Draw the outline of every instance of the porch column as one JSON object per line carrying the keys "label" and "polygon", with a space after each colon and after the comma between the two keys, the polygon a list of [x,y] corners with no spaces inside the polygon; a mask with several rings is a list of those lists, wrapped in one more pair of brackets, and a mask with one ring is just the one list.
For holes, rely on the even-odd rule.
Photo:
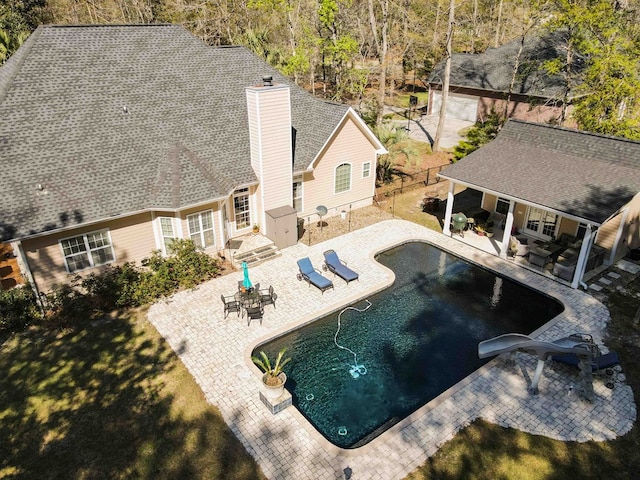
{"label": "porch column", "polygon": [[449,183],[449,189],[447,195],[446,211],[445,213],[443,229],[443,234],[451,236],[450,226],[454,200],[454,194],[455,184],[452,180]]}
{"label": "porch column", "polygon": [[513,212],[515,205],[515,201],[510,199],[509,207],[505,221],[504,230],[501,248],[500,253],[500,258],[506,258],[507,256],[510,243],[510,240],[513,223]]}
{"label": "porch column", "polygon": [[591,249],[592,239],[593,237],[592,232],[592,228],[591,224],[587,224],[585,235],[583,239],[578,260],[576,264],[576,267],[571,287],[575,289],[578,287],[583,275],[589,253]]}

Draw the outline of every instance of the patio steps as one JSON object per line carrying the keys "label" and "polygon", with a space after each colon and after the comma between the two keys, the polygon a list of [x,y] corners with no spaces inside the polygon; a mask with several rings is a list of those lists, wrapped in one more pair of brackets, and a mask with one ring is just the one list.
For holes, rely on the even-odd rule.
{"label": "patio steps", "polygon": [[281,254],[274,244],[268,244],[270,245],[265,245],[252,250],[240,253],[234,256],[233,263],[235,267],[240,268],[242,263],[246,262],[248,266],[255,266],[273,258],[278,258]]}

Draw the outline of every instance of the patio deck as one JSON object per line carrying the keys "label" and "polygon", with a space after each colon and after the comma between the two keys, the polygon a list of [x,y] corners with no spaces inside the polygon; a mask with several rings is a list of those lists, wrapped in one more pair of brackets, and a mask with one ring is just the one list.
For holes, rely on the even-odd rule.
{"label": "patio deck", "polygon": [[[148,316],[200,385],[208,401],[218,407],[227,423],[270,479],[340,479],[347,465],[358,479],[401,479],[427,460],[445,442],[476,418],[481,417],[500,425],[566,441],[609,440],[630,430],[636,417],[636,409],[631,388],[620,379],[611,391],[599,380],[594,381],[595,400],[590,404],[568,387],[579,384],[577,371],[561,366],[547,365],[540,383],[540,395],[529,396],[521,367],[532,373],[537,361],[531,355],[517,354],[517,366],[497,358],[365,446],[354,450],[342,450],[330,444],[292,406],[273,416],[259,400],[260,373],[250,360],[251,350],[261,342],[370,295],[393,282],[393,274],[374,260],[377,252],[407,241],[422,240],[553,296],[565,305],[565,311],[531,336],[541,340],[552,340],[576,332],[590,333],[600,345],[609,314],[601,303],[586,293],[568,288],[547,278],[467,244],[404,220],[388,220],[312,246],[300,243],[281,251],[281,256],[250,269],[251,280],[264,286],[273,285],[278,297],[277,307],[266,306],[263,323],[248,325],[232,314],[225,320],[220,295],[234,293],[243,272],[235,272],[210,281],[190,291],[182,292],[151,307]],[[296,279],[297,259],[308,256],[319,269],[326,249],[334,249],[360,276],[360,282],[334,282],[336,287],[324,293]]]}

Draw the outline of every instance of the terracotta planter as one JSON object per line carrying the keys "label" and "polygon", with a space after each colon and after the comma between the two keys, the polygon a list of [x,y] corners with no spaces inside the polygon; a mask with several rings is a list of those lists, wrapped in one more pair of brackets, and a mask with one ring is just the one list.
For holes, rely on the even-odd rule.
{"label": "terracotta planter", "polygon": [[280,397],[284,393],[284,389],[285,383],[287,378],[285,373],[281,372],[277,378],[280,380],[277,385],[268,385],[267,382],[268,375],[265,373],[262,378],[264,389],[264,394],[266,398],[272,399],[276,399]]}

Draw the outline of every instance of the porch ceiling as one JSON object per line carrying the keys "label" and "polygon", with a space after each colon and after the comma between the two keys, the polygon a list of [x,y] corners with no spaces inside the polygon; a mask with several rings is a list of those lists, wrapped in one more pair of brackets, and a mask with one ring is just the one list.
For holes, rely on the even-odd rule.
{"label": "porch ceiling", "polygon": [[440,176],[464,183],[480,190],[489,190],[502,195],[545,207],[552,210],[600,224],[629,202],[640,190],[640,143],[617,138],[602,136],[580,131],[510,120],[494,140],[445,170]]}

